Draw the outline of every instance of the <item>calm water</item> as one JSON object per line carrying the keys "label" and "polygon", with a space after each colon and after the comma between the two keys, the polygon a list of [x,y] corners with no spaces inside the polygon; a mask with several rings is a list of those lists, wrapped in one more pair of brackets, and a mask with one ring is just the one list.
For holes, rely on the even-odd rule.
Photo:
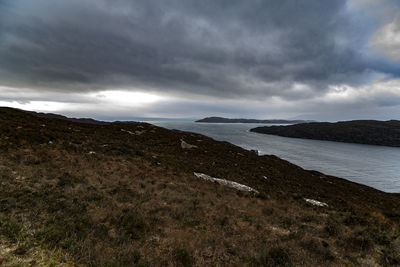
{"label": "calm water", "polygon": [[215,139],[229,142],[247,149],[256,149],[262,154],[272,154],[289,161],[306,169],[316,170],[327,174],[336,176],[360,183],[388,192],[393,192],[400,193],[400,148],[343,143],[338,142],[322,141],[282,137],[249,132],[249,129],[263,125],[259,124],[225,124],[182,122],[150,122],[150,123],[167,128],[194,132],[206,135]]}

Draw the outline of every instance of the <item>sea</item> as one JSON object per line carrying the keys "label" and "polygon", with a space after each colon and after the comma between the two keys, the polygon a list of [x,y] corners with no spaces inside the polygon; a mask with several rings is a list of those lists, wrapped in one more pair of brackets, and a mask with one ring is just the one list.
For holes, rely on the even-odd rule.
{"label": "sea", "polygon": [[150,123],[165,128],[193,132],[205,135],[217,140],[226,141],[249,150],[258,150],[260,155],[275,155],[299,166],[305,169],[319,171],[325,174],[336,176],[390,193],[400,193],[400,148],[392,147],[369,145],[324,141],[282,137],[278,136],[255,133],[248,131],[252,128],[265,125],[261,124],[233,123],[205,123],[185,122],[163,121],[151,121]]}

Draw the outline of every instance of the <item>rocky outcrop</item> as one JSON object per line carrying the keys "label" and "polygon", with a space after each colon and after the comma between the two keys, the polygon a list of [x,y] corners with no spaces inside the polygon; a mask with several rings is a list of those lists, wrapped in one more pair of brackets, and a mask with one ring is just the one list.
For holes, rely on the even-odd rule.
{"label": "rocky outcrop", "polygon": [[181,148],[184,149],[188,149],[197,148],[197,147],[196,145],[192,145],[188,143],[183,140],[181,140]]}
{"label": "rocky outcrop", "polygon": [[240,191],[251,192],[256,193],[254,194],[259,194],[259,191],[256,190],[248,186],[232,181],[224,179],[216,178],[210,176],[202,173],[198,173],[194,172],[194,175],[197,177],[207,181],[215,182],[219,184],[233,188]]}

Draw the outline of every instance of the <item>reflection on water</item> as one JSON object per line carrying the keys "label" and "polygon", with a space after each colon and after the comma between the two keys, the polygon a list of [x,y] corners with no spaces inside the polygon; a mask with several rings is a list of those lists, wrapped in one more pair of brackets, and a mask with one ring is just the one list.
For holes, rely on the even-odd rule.
{"label": "reflection on water", "polygon": [[360,183],[388,192],[393,192],[400,193],[400,148],[354,144],[335,142],[289,138],[270,135],[260,134],[249,132],[249,129],[263,125],[259,124],[225,124],[182,122],[151,122],[152,124],[171,129],[175,129],[194,132],[206,135],[215,139],[229,142],[247,149],[257,149],[262,154],[272,154],[289,161],[306,169],[316,170],[327,174],[336,176]]}

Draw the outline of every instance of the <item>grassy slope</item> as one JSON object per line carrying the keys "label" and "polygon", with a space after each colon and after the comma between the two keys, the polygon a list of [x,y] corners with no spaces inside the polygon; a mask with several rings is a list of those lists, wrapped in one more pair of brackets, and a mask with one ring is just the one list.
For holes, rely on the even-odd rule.
{"label": "grassy slope", "polygon": [[260,133],[277,135],[287,137],[303,138],[310,139],[334,141],[354,143],[389,146],[400,147],[400,121],[393,120],[389,121],[360,120],[358,121],[347,121],[334,123],[322,122],[306,123],[284,126],[257,127],[250,130],[252,131]]}
{"label": "grassy slope", "polygon": [[[17,110],[1,108],[0,116],[0,264],[9,265],[88,265],[125,266],[135,264],[139,266],[201,266],[215,264],[231,265],[272,266],[279,264],[296,265],[330,265],[353,264],[358,265],[399,264],[400,244],[399,234],[400,198],[399,194],[388,194],[338,178],[303,169],[273,156],[260,156],[225,142],[218,142],[202,135],[169,130],[143,123],[114,123],[106,125],[85,124],[55,119],[39,118]],[[252,186],[262,193],[257,197],[197,179],[192,172],[200,172]],[[311,198],[328,203],[329,207],[315,207],[306,203],[303,198]],[[179,146],[182,139],[199,147],[185,151]],[[144,132],[140,135],[132,135],[123,130]]]}

